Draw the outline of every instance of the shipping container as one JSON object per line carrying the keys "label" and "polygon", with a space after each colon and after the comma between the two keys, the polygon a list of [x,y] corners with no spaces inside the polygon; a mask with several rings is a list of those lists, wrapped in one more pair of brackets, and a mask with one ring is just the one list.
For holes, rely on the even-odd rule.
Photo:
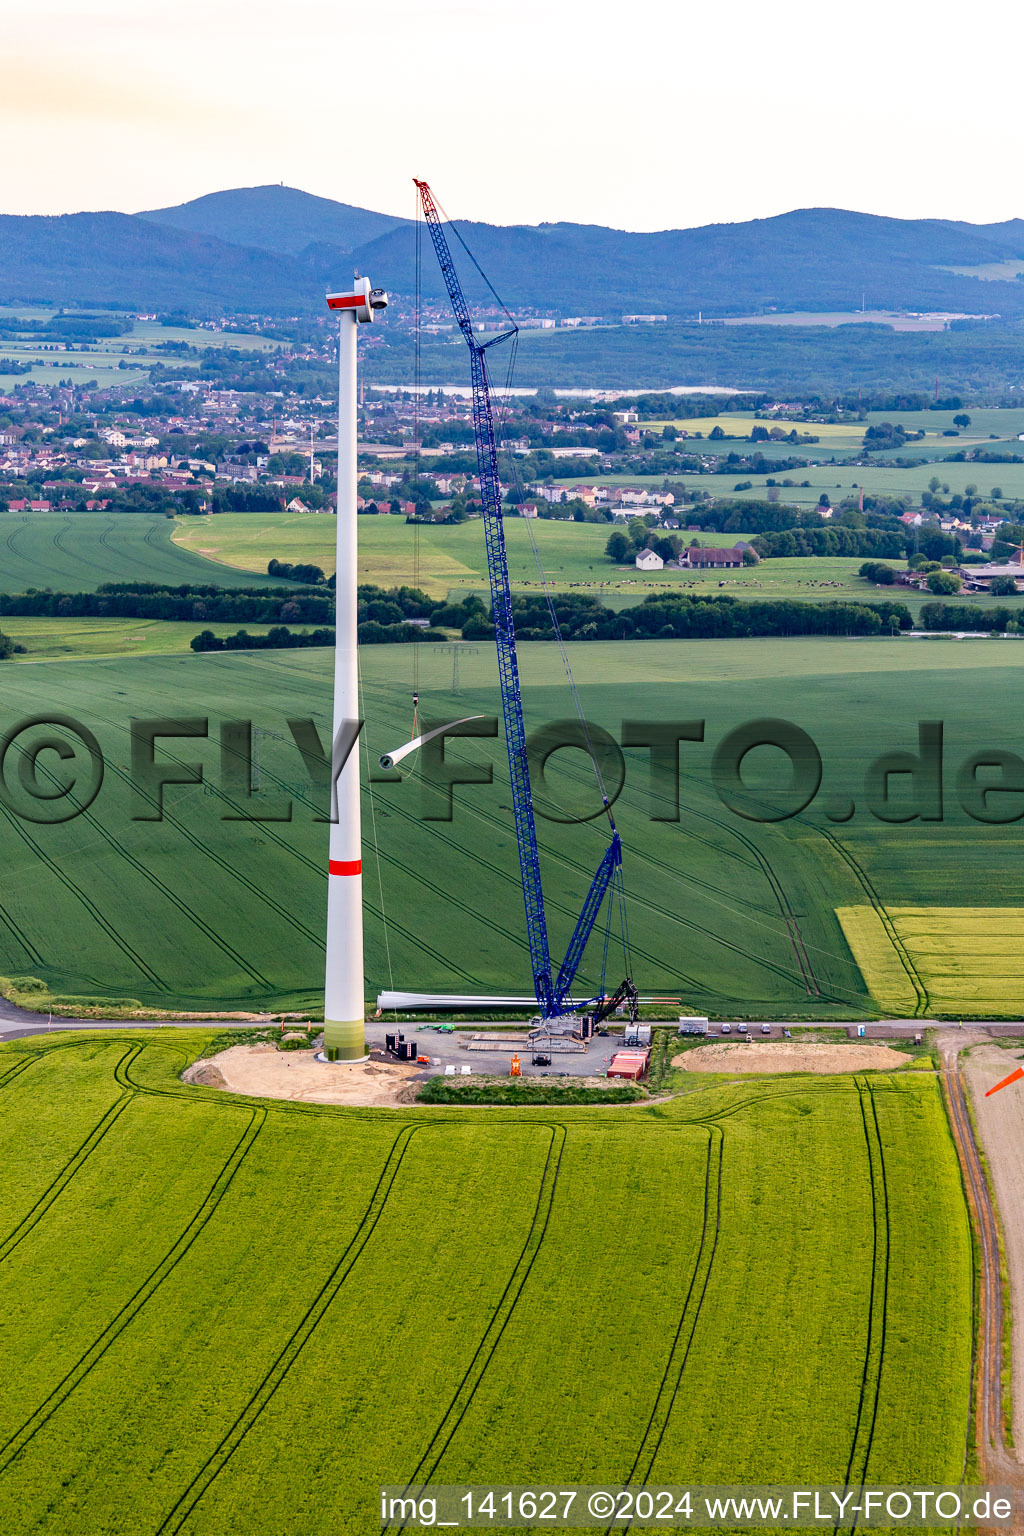
{"label": "shipping container", "polygon": [[618,1078],[636,1081],[642,1078],[646,1070],[648,1061],[648,1053],[643,1050],[626,1050],[615,1053],[607,1071],[608,1078]]}

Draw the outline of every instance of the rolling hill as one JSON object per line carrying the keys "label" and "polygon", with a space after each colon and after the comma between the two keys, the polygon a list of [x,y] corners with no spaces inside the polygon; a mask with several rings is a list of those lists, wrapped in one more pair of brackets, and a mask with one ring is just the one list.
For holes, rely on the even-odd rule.
{"label": "rolling hill", "polygon": [[138,309],[182,308],[198,313],[223,310],[280,313],[312,307],[323,288],[308,271],[289,258],[207,236],[162,226],[139,217],[115,212],[93,212],[52,217],[0,215],[0,298],[3,302],[122,307]]}
{"label": "rolling hill", "polygon": [[[650,312],[679,317],[741,315],[772,308],[853,311],[865,300],[868,308],[949,311],[1014,319],[1024,316],[1024,283],[998,275],[998,263],[1024,263],[1024,220],[978,226],[942,220],[903,220],[821,207],[743,223],[640,233],[569,223],[511,227],[472,222],[462,227],[477,257],[512,309],[569,315]],[[398,293],[411,294],[414,278],[414,223],[276,185],[214,193],[179,206],[136,215],[105,212],[48,217],[0,216],[0,301],[38,301],[216,312],[315,313],[326,288],[356,266]],[[441,297],[439,277],[431,257],[423,263],[424,292],[429,299]],[[972,274],[996,266],[996,281]]]}
{"label": "rolling hill", "polygon": [[320,197],[281,185],[274,184],[212,193],[177,206],[140,213],[138,218],[211,238],[295,257],[311,247],[326,245],[347,252],[409,221]]}
{"label": "rolling hill", "polygon": [[[509,304],[572,313],[660,312],[688,316],[736,315],[766,309],[855,310],[864,296],[869,308],[931,310],[1007,315],[1024,313],[1024,283],[984,280],[951,272],[950,267],[977,267],[1024,257],[1024,220],[989,227],[928,220],[906,221],[834,209],[808,209],[744,223],[650,233],[633,233],[577,224],[504,227],[473,223],[460,226],[476,256]],[[414,280],[414,239],[411,225],[386,232],[354,252],[365,271],[384,272],[393,289],[410,291]],[[433,262],[424,265],[424,293],[432,297],[441,291]]]}

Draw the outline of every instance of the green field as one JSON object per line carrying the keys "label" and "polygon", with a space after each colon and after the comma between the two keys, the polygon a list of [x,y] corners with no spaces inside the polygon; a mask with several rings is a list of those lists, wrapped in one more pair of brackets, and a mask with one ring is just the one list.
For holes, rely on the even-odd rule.
{"label": "green field", "polygon": [[265,634],[270,625],[191,621],[168,621],[122,618],[71,618],[13,617],[3,620],[3,632],[26,647],[26,655],[12,658],[15,664],[22,665],[58,659],[78,659],[147,656],[189,652],[191,641],[201,627],[222,637],[234,634],[242,626],[251,634]]}
{"label": "green field", "polygon": [[[940,638],[925,642],[780,640],[585,644],[569,647],[585,711],[618,740],[623,720],[706,720],[705,740],[680,746],[680,821],[650,819],[672,815],[671,784],[650,781],[648,751],[630,748],[615,814],[625,845],[634,977],[640,987],[722,1016],[854,1018],[885,1010],[860,971],[836,908],[1020,907],[1017,828],[968,821],[953,795],[956,769],[978,746],[1017,747],[1011,698],[1024,654],[1016,645]],[[18,777],[8,767],[9,803],[0,805],[0,977],[37,976],[57,994],[137,998],[147,1006],[226,1009],[321,1006],[326,840],[316,797],[285,721],[311,717],[325,738],[330,727],[330,651],[158,655],[0,666],[0,718],[11,724],[48,711],[73,715],[95,732],[107,756],[105,785],[86,813],[63,825],[40,827],[17,814]],[[450,744],[452,764],[493,765],[494,783],[456,789],[452,821],[424,820],[444,808],[415,775],[364,788],[368,993],[390,986],[438,991],[529,991],[529,969],[503,745],[496,739]],[[361,652],[365,714],[364,771],[409,735],[414,684],[423,718],[438,720],[499,711],[493,653],[484,644],[460,652],[460,692],[452,694],[453,655],[438,648],[369,646]],[[766,715],[790,719],[812,735],[824,763],[822,789],[810,809],[788,821],[752,821],[722,803],[710,779],[712,751],[732,727]],[[595,809],[592,781],[582,756],[563,752],[552,768],[538,826],[554,951],[563,950],[605,842],[597,822],[569,826],[546,816]],[[946,720],[946,801],[944,822],[879,822],[862,804],[864,769],[883,750],[916,750],[916,720]],[[166,740],[160,762],[204,764],[205,785],[166,788],[164,822],[130,819],[129,720],[184,716],[209,718],[209,740]],[[572,714],[556,647],[537,643],[520,647],[528,727]],[[219,723],[248,717],[254,722],[256,800],[249,806],[220,778]],[[743,771],[771,812],[788,772],[753,755]],[[914,1011],[924,1015],[949,999],[948,987],[932,1000],[927,973],[918,976]],[[582,973],[598,985],[602,940],[594,935]],[[835,822],[827,815],[849,797],[858,805],[852,820]],[[292,820],[230,821],[226,816],[288,813]]]}
{"label": "green field", "polygon": [[1024,908],[976,908],[959,906],[889,907],[885,923],[874,908],[854,908],[839,914],[845,934],[879,1009],[897,1016],[914,1011],[914,990],[901,958],[908,955],[928,992],[931,1010],[947,1016],[1018,1017],[1024,1008]]}
{"label": "green field", "polygon": [[959,1173],[935,1081],[929,1074],[759,1081],[705,1087],[669,1104],[621,1110],[357,1111],[239,1098],[183,1086],[177,1075],[204,1042],[200,1034],[122,1032],[24,1041],[0,1047],[0,1142],[6,1174],[0,1194],[0,1515],[5,1530],[78,1536],[153,1531],[211,1536],[377,1530],[381,1484],[529,1482],[956,1484],[964,1474],[971,1370],[971,1247]]}
{"label": "green field", "polygon": [[[814,462],[812,449],[805,455],[813,461],[806,468],[774,473],[775,484],[781,486],[783,476],[795,483],[780,490],[780,499],[809,511],[818,504],[821,492],[827,492],[836,504],[844,497],[856,497],[861,486],[865,492],[893,496],[908,495],[917,502],[935,475],[954,492],[964,493],[968,485],[974,484],[985,497],[998,487],[1007,501],[1024,499],[1024,464],[995,464],[930,462],[909,470],[882,463],[867,466]],[[727,475],[673,474],[671,478],[693,490],[708,492],[719,500],[764,500],[772,472],[759,475],[740,471]],[[1014,447],[1024,458],[1024,444],[1014,443]],[[629,484],[636,484],[635,477],[623,477]],[[559,482],[567,486],[574,482],[564,478]]]}
{"label": "green field", "polygon": [[[773,478],[784,501],[810,510],[825,491],[837,502],[844,496],[856,496],[860,487],[870,494],[908,495],[918,501],[934,475],[956,493],[974,484],[985,497],[998,488],[1004,500],[1024,499],[1024,463],[942,462],[948,454],[981,450],[1024,458],[1024,445],[1017,436],[1024,431],[1024,409],[966,408],[972,425],[950,439],[941,434],[953,426],[954,411],[870,412],[863,422],[836,425],[781,421],[777,424],[819,437],[817,445],[745,441],[756,421],[752,413],[726,413],[716,418],[695,419],[677,418],[674,423],[681,430],[706,432],[703,439],[679,443],[680,450],[722,459],[731,451],[743,456],[758,452],[770,461],[793,457],[806,461],[806,468],[767,470],[759,476],[737,468],[718,475],[670,473],[670,479],[718,498],[763,499]],[[876,452],[871,467],[850,463],[862,454],[866,427],[886,421],[898,422],[909,430],[924,430],[926,439],[906,443],[901,449]],[[717,424],[736,441],[708,441],[707,432]],[[637,475],[604,476],[603,483],[638,483]],[[924,460],[916,468],[900,468],[888,461],[897,458]],[[559,476],[559,483],[569,486],[579,481],[579,474]],[[644,423],[659,433],[665,422]]]}
{"label": "green field", "polygon": [[263,576],[256,576],[223,566],[219,567],[171,538],[173,520],[141,513],[8,513],[0,517],[0,592],[21,593],[33,588],[69,592],[93,591],[104,582],[145,581],[176,585],[190,582],[232,587],[282,584]]}
{"label": "green field", "polygon": [[[540,591],[543,577],[554,590],[574,590],[598,597],[613,609],[631,605],[654,593],[728,594],[745,600],[858,601],[900,600],[916,616],[924,603],[934,601],[932,594],[903,588],[878,588],[857,576],[862,558],[767,559],[758,566],[725,572],[673,570],[645,572],[611,563],[605,555],[610,525],[510,519],[505,524],[510,573],[515,589]],[[359,525],[359,579],[383,585],[416,584],[439,600],[487,590],[486,557],[481,522],[416,528],[399,518],[364,516]],[[174,524],[173,543],[227,571],[265,572],[269,559],[316,563],[330,575],[335,563],[333,520],[302,514],[222,514],[212,519],[180,519]],[[956,599],[982,609],[1007,603],[984,592]],[[730,546],[743,534],[702,535],[702,542]],[[530,540],[531,528],[540,554],[539,567]]]}
{"label": "green field", "polygon": [[[539,519],[529,527],[522,519],[509,519],[505,526],[512,584],[521,590],[538,589],[541,579],[528,534],[533,531],[546,579],[558,590],[579,589],[612,600],[636,601],[652,592],[722,590],[746,597],[833,599],[857,594],[864,600],[876,595],[875,589],[855,577],[860,559],[767,560],[758,567],[727,572],[666,570],[648,573],[609,562],[604,552],[611,529],[607,524],[580,524]],[[416,582],[435,597],[487,587],[486,557],[481,522],[418,528],[398,518],[366,516],[359,521],[359,579],[386,585]],[[177,521],[173,541],[196,554],[245,570],[265,572],[270,558],[317,563],[330,575],[335,565],[333,520],[299,514],[222,514],[213,519]],[[702,543],[714,539],[730,546],[740,535],[703,535]]]}
{"label": "green field", "polygon": [[[156,349],[162,343],[182,341],[195,348],[234,348],[245,351],[276,351],[280,344],[257,334],[237,334],[194,328],[166,327],[157,322],[135,320],[129,332],[121,336],[100,338],[84,347],[69,342],[61,352],[45,345],[46,335],[15,341],[0,342],[0,388],[9,389],[28,382],[52,386],[57,379],[68,378],[80,386],[94,379],[102,388],[127,386],[146,380],[153,364],[167,365],[169,355]],[[2,307],[0,315],[45,320],[57,312],[53,310]],[[31,374],[4,374],[4,359],[33,365]],[[174,357],[175,366],[193,368],[199,366],[195,358]]]}
{"label": "green field", "polygon": [[[362,581],[390,585],[414,582],[441,600],[449,591],[480,590],[488,584],[482,524],[477,520],[460,525],[416,526],[398,517],[364,516],[359,519],[359,574]],[[190,551],[233,568],[265,572],[270,559],[316,563],[330,575],[335,569],[335,528],[333,518],[302,514],[221,514],[212,519],[178,520],[174,532],[175,543]],[[606,524],[580,524],[538,520],[531,524],[546,577],[556,586],[615,584],[620,577],[603,553],[611,528]],[[514,586],[539,588],[541,579],[525,520],[511,518],[505,523],[510,572]]]}

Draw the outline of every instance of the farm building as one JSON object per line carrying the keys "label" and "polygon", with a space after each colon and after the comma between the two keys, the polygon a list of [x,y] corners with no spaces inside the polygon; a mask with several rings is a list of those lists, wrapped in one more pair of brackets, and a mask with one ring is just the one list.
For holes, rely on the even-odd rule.
{"label": "farm building", "polygon": [[684,551],[681,561],[692,568],[737,568],[742,566],[743,562],[742,550],[737,547],[726,549],[693,546]]}
{"label": "farm building", "polygon": [[964,590],[973,591],[985,591],[993,578],[1006,577],[1013,579],[1019,592],[1024,586],[1024,570],[1017,562],[1007,564],[990,563],[983,565],[973,565],[961,566],[958,571],[963,583]]}
{"label": "farm building", "polygon": [[641,570],[661,570],[664,565],[662,558],[652,550],[647,549],[640,552],[636,557],[635,563],[637,568]]}

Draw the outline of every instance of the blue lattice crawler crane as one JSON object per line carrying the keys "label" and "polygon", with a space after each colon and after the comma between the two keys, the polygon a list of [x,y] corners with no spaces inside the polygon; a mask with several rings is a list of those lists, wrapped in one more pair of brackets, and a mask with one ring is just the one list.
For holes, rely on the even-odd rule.
{"label": "blue lattice crawler crane", "polygon": [[[470,352],[473,422],[512,800],[534,988],[540,1011],[532,1036],[538,1049],[557,1040],[559,1049],[583,1049],[597,1022],[625,1001],[635,1019],[637,992],[628,976],[610,999],[604,989],[604,966],[599,996],[575,1004],[571,990],[605,896],[614,885],[622,898],[622,847],[607,795],[601,792],[611,840],[593,879],[561,965],[553,975],[533,807],[498,469],[494,409],[485,353],[492,347],[515,339],[518,331],[510,316],[508,329],[483,341],[478,337],[431,189],[425,181],[416,180],[420,202],[455,318]],[[624,928],[623,941],[628,966],[628,946]]]}

